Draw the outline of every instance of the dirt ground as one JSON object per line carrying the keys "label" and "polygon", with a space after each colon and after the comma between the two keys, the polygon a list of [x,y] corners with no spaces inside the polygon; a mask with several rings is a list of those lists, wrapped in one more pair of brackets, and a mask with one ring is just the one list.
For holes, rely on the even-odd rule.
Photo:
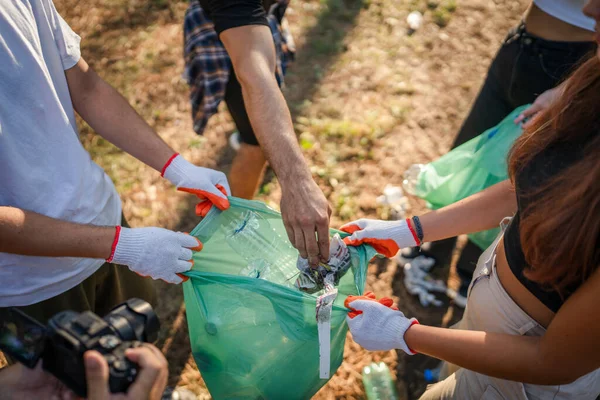
{"label": "dirt ground", "polygon": [[[374,201],[388,183],[399,185],[409,164],[431,161],[446,152],[480,85],[490,61],[508,29],[518,21],[527,4],[524,0],[293,0],[287,15],[298,46],[297,60],[287,75],[285,92],[305,156],[333,208],[332,227],[359,217],[385,217],[387,212]],[[228,170],[233,153],[226,141],[234,127],[225,109],[212,119],[203,138],[193,134],[186,85],[182,78],[182,22],[187,2],[162,0],[54,0],[58,9],[82,39],[82,56],[108,81],[116,87],[171,146],[199,165]],[[161,226],[189,232],[198,222],[192,197],[174,192],[154,171],[107,143],[81,124],[82,140],[95,159],[112,176],[122,197],[125,215],[132,226]],[[424,391],[423,369],[435,366],[438,361],[421,355],[410,357],[394,352],[367,353],[348,337],[344,362],[333,379],[314,397],[318,399],[364,399],[360,370],[372,361],[384,360],[393,371],[401,399],[416,399]],[[187,387],[203,398],[210,398],[190,353],[181,287],[157,283],[161,299],[158,311],[163,322],[159,345],[170,361],[170,383]],[[403,289],[402,272],[393,261],[370,265],[367,287],[379,296],[393,296],[406,315],[419,317],[420,323],[447,326],[460,318],[461,310],[446,302],[442,308],[424,308]],[[278,208],[280,193],[277,181],[271,173],[260,190],[259,198]],[[424,14],[423,26],[411,35],[406,24],[407,14],[416,9]],[[436,274],[456,284],[449,262],[436,270]],[[423,202],[410,198],[413,214],[424,210]]]}

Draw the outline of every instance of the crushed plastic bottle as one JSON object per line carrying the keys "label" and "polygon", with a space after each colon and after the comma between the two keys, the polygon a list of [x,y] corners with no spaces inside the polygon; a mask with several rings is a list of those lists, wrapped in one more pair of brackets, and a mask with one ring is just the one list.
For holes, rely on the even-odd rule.
{"label": "crushed plastic bottle", "polygon": [[421,173],[425,166],[424,164],[413,164],[405,171],[403,175],[404,179],[402,183],[403,183],[403,187],[406,192],[412,195],[417,195],[416,190],[420,173]]}
{"label": "crushed plastic bottle", "polygon": [[398,186],[387,185],[384,190],[382,195],[377,198],[377,203],[389,207],[391,212],[389,219],[394,220],[401,220],[406,218],[406,214],[410,207],[408,200],[404,195],[402,188]]}
{"label": "crushed plastic bottle", "polygon": [[389,369],[385,363],[382,362],[378,363],[372,363],[363,369],[362,377],[366,395],[368,400],[398,400],[398,396]]}
{"label": "crushed plastic bottle", "polygon": [[269,222],[263,217],[252,211],[247,211],[242,214],[241,218],[231,221],[227,227],[226,241],[232,249],[247,261],[248,265],[240,271],[240,275],[269,280],[271,282],[286,286],[293,287],[290,281],[295,275],[287,276],[284,271],[294,271],[288,266],[296,264],[295,252],[291,250],[291,247],[275,230],[268,240],[259,228],[266,225],[271,229]]}
{"label": "crushed plastic bottle", "polygon": [[346,244],[344,243],[339,234],[336,233],[330,240],[330,257],[327,263],[321,263],[315,268],[310,266],[308,260],[298,256],[296,267],[301,272],[295,283],[296,287],[304,291],[311,293],[327,288],[328,284],[332,288],[338,283],[340,278],[347,272],[351,265],[351,256]]}

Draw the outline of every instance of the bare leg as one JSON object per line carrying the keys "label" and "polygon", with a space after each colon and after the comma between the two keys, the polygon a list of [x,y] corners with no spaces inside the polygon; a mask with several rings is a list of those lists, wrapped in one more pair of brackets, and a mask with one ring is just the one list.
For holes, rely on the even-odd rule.
{"label": "bare leg", "polygon": [[266,160],[260,147],[242,143],[240,148],[233,161],[228,178],[233,196],[248,199],[252,199],[263,179],[266,166]]}

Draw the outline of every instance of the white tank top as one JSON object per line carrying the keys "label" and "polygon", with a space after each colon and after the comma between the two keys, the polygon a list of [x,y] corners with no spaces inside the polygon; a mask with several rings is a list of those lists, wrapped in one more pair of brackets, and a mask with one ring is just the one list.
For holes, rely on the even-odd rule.
{"label": "white tank top", "polygon": [[534,0],[534,3],[542,10],[548,14],[567,23],[590,31],[594,31],[595,21],[591,18],[588,17],[583,14],[582,9],[585,3],[585,0]]}

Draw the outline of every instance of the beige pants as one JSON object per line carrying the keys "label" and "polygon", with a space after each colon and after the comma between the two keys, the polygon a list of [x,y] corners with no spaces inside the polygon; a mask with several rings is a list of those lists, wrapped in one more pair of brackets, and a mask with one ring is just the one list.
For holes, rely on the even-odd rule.
{"label": "beige pants", "polygon": [[[515,400],[538,399],[586,399],[595,400],[600,393],[600,368],[567,385],[550,386],[534,385],[494,378],[452,365],[448,363],[443,370],[450,374],[446,379],[428,387],[420,400],[447,399],[505,399]],[[504,289],[497,276],[495,261],[495,250],[502,236],[502,232],[479,259],[469,290],[467,306],[461,321],[452,328],[530,336],[541,336],[545,334],[545,329],[525,313],[511,298]]]}

